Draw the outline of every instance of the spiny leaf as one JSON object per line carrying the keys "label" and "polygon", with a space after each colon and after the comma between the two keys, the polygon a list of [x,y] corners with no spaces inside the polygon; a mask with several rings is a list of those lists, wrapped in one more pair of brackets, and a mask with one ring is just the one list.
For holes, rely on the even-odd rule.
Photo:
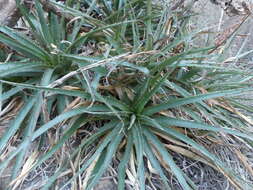
{"label": "spiny leaf", "polygon": [[244,92],[252,91],[253,89],[251,88],[238,88],[240,89],[221,91],[208,93],[206,94],[202,94],[190,97],[184,98],[179,98],[170,100],[164,103],[148,107],[144,110],[143,114],[151,115],[158,112],[172,108],[188,104],[196,103],[200,103],[201,101],[210,99],[215,98],[227,96],[233,96],[241,94]]}

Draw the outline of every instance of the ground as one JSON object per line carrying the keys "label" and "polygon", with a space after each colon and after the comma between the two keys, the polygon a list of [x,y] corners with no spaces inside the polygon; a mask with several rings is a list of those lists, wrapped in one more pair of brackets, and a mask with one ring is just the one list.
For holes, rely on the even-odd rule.
{"label": "ground", "polygon": [[[228,16],[220,6],[210,2],[209,0],[200,0],[195,3],[193,11],[198,14],[192,18],[192,26],[195,30],[206,28],[206,30],[210,32],[210,40],[216,40],[230,29],[236,27],[243,20],[244,16],[240,16],[236,15],[232,16]],[[198,186],[198,190],[233,190],[233,188],[224,177],[222,174],[217,174],[217,172],[210,167],[193,161],[179,155],[178,156],[178,164],[187,171],[187,173]],[[241,54],[241,53],[249,51],[253,49],[253,36],[252,34],[253,26],[252,15],[242,25],[235,37],[230,47],[227,51],[226,54],[228,58],[235,57]],[[240,147],[240,145],[228,147],[221,146],[217,143],[216,145],[212,145],[211,150],[219,155],[222,160],[226,161],[228,166],[233,168],[245,179],[252,180],[245,169],[240,163],[237,156],[235,156],[235,149],[240,148],[244,150],[252,167],[253,163],[253,153],[249,152],[247,147]],[[46,177],[46,173],[50,174],[51,170],[55,167],[52,165],[41,169],[43,172],[33,175],[38,175],[33,181],[31,176],[23,185],[23,189],[36,189],[36,183],[42,184]],[[114,176],[111,177],[105,176],[101,183],[97,186],[95,190],[110,190],[115,188],[113,180]],[[253,60],[250,52],[248,55],[235,61],[228,63],[239,65],[242,67],[253,67]],[[207,36],[203,35],[203,37],[195,41],[195,45],[200,45],[204,43]],[[3,188],[4,181],[7,182],[8,174],[7,177],[0,177],[0,189]],[[180,189],[178,185],[174,183],[175,189]],[[47,168],[49,172],[45,172],[46,168]],[[252,105],[252,102],[248,103]],[[151,187],[146,189],[152,189]]]}

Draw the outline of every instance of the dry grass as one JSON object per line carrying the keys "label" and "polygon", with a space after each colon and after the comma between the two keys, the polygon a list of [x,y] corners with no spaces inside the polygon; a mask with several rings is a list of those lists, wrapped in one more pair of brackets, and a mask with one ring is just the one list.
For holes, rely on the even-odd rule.
{"label": "dry grass", "polygon": [[[62,165],[66,164],[71,156],[82,140],[87,138],[91,135],[108,121],[102,120],[85,124],[76,131],[53,156],[32,171],[30,169],[41,155],[46,154],[61,138],[68,124],[73,124],[76,119],[75,117],[62,121],[46,133],[42,148],[37,141],[33,142],[28,151],[29,157],[25,157],[19,175],[12,181],[9,179],[15,158],[0,177],[0,188],[4,189],[9,182],[12,186],[12,190],[31,190],[40,189],[46,184],[49,177],[53,176]],[[155,133],[159,138],[168,151],[173,157],[175,162],[196,185],[198,190],[229,190],[240,189],[236,183],[220,168],[205,158],[199,151],[180,141],[165,135],[156,131]],[[253,178],[253,157],[250,146],[240,138],[218,132],[217,136],[210,136],[205,132],[184,129],[172,126],[171,127],[182,134],[186,134],[197,142],[205,147],[219,158],[240,177],[251,184]],[[111,58],[107,58],[67,73],[46,86],[51,88],[61,86],[62,89],[69,90],[82,90],[82,88],[63,84],[68,80],[85,71],[101,66],[105,66],[112,61],[122,60],[136,63],[140,60],[145,61],[146,57],[155,55],[158,51],[141,51],[137,53],[125,53]],[[107,136],[103,136],[86,149],[79,151],[75,159],[69,161],[70,167],[66,170],[58,175],[56,185],[56,189],[63,187],[68,180],[79,171],[80,167],[95,153],[97,147]],[[0,112],[0,138],[6,129],[9,123],[18,113],[24,103],[19,97],[16,97],[3,103],[3,108]],[[115,154],[118,159],[114,158],[110,166],[102,177],[100,181],[93,190],[103,190],[116,189],[117,179],[117,170],[123,153],[120,151]],[[235,108],[221,98],[214,100],[207,100],[205,103],[210,107],[224,110],[230,114],[244,122],[249,129],[253,123],[252,119],[245,112]],[[155,168],[154,169],[149,161],[145,159],[146,180],[146,190],[164,190],[162,182]],[[78,174],[77,179],[63,188],[65,190],[87,188],[89,178],[100,157],[96,157],[83,173]],[[126,170],[126,189],[138,189],[136,158],[132,156],[129,160],[129,164]],[[97,89],[103,92],[108,92],[112,95],[119,98],[123,97],[122,92],[126,91],[129,99],[133,99],[133,93],[125,88],[121,88],[116,85],[107,85],[106,82],[99,84]],[[158,159],[165,170],[166,175],[170,179],[169,183],[174,189],[178,190],[182,189],[166,162],[155,147],[151,147],[156,154]],[[9,140],[9,144],[5,150],[0,156],[0,161],[7,159],[7,155],[18,147],[22,140],[19,136],[22,132],[21,130]],[[63,112],[84,106],[92,107],[96,103],[94,100],[88,101],[78,97],[69,101]],[[176,108],[172,111],[161,111],[157,114],[175,118],[179,117],[186,120],[192,120],[191,116],[185,111]],[[42,111],[45,121],[49,121],[52,116],[47,113],[46,107],[42,105]],[[157,94],[151,98],[154,103],[158,102],[163,98],[164,94]],[[199,111],[196,111],[206,123],[212,124],[207,115],[203,114]],[[184,48],[181,43],[174,48],[174,54],[180,53]],[[208,93],[205,88],[199,87],[195,87],[203,94]],[[119,151],[126,145],[126,138],[119,145]],[[112,73],[115,74],[121,70],[112,68],[108,76]],[[111,80],[119,81],[123,80],[122,75]],[[173,91],[175,97],[180,97],[179,93]],[[54,93],[48,93],[46,97],[54,96]],[[223,62],[234,61],[232,57]],[[57,107],[52,107],[53,115]],[[226,40],[232,36],[226,36]],[[217,45],[217,48],[224,44]],[[173,26],[171,21],[169,25]],[[107,77],[103,80],[106,81]]]}

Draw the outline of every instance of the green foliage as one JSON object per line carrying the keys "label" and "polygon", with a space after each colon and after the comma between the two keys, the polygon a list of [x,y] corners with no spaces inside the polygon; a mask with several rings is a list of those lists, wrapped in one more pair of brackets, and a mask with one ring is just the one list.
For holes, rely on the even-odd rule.
{"label": "green foliage", "polygon": [[[19,53],[15,59],[0,65],[0,75],[3,86],[3,93],[0,98],[4,105],[15,96],[21,96],[24,105],[0,140],[0,152],[4,153],[14,135],[22,139],[17,148],[6,155],[6,159],[0,163],[0,174],[12,159],[16,158],[12,179],[18,176],[32,143],[45,144],[48,134],[65,126],[64,130],[60,132],[58,138],[47,152],[40,154],[30,169],[34,169],[53,156],[83,127],[96,125],[91,131],[91,135],[84,137],[79,145],[70,155],[49,180],[43,189],[48,189],[53,186],[59,175],[70,167],[70,161],[79,156],[84,157],[83,152],[94,145],[93,154],[87,157],[65,185],[70,185],[81,173],[86,172],[87,183],[86,190],[92,190],[114,159],[119,161],[118,172],[118,190],[124,190],[129,163],[133,162],[135,167],[131,169],[132,175],[136,174],[138,188],[144,190],[146,183],[147,161],[151,163],[167,189],[173,189],[169,184],[168,171],[175,176],[184,190],[196,188],[181,168],[174,161],[172,151],[166,145],[172,143],[178,148],[179,155],[181,148],[194,152],[195,156],[191,159],[204,160],[221,172],[237,187],[242,187],[244,182],[229,169],[215,156],[199,143],[193,133],[199,133],[218,138],[223,134],[239,137],[251,146],[253,139],[252,132],[249,132],[247,121],[235,116],[226,105],[230,101],[236,106],[249,111],[253,111],[236,102],[236,96],[252,90],[250,81],[252,77],[247,72],[221,66],[215,63],[216,55],[208,55],[207,51],[210,47],[199,48],[191,47],[191,40],[198,32],[187,31],[186,26],[177,24],[185,21],[182,16],[174,26],[170,21],[176,17],[167,8],[152,4],[152,0],[144,1],[137,0],[133,1],[119,0],[115,1],[95,0],[86,0],[81,3],[68,2],[68,6],[51,1],[51,4],[62,10],[62,14],[68,14],[76,18],[70,21],[51,13],[45,14],[41,4],[35,0],[35,12],[28,11],[26,7],[19,4],[25,22],[29,27],[29,37],[5,26],[0,26],[0,41]],[[95,45],[95,50],[88,54],[91,42]],[[79,104],[73,104],[76,98],[80,98]],[[82,5],[86,7],[85,11],[78,10]],[[90,28],[88,32],[81,32],[86,27]],[[176,32],[168,29],[173,26]],[[245,79],[238,81],[239,76]],[[175,52],[179,48],[180,53]]]}

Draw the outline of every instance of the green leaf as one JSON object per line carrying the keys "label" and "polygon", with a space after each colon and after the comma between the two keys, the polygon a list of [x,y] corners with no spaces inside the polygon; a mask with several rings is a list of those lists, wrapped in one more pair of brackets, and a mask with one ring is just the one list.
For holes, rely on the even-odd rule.
{"label": "green leaf", "polygon": [[[71,155],[69,159],[72,160],[79,152],[87,147],[93,143],[99,138],[107,133],[116,126],[118,122],[112,121],[102,126],[104,127],[99,128],[97,132],[89,137],[83,140],[81,143],[74,151]],[[49,179],[47,183],[43,188],[42,190],[46,190],[50,188],[50,187],[58,177],[60,174],[64,172],[64,169],[66,169],[68,165],[67,163],[66,163],[62,165],[60,169],[59,167],[59,172],[54,175],[51,177]]]}
{"label": "green leaf", "polygon": [[[78,62],[76,63],[81,64],[83,65],[81,66],[85,66],[89,64],[90,63],[95,63],[102,60],[102,59],[97,57],[83,56],[71,54],[61,54],[61,56],[68,58],[73,61]],[[83,62],[85,64],[82,64]]]}
{"label": "green leaf", "polygon": [[110,2],[110,1],[105,0],[101,0],[103,4],[106,9],[105,9],[108,14],[110,14],[112,12],[112,8]]}
{"label": "green leaf", "polygon": [[127,2],[127,0],[115,0],[115,10],[119,10],[120,8],[124,7],[124,6]]}
{"label": "green leaf", "polygon": [[147,75],[151,72],[148,71],[150,70],[145,67],[139,66],[138,65],[127,62],[119,62],[117,65],[123,66],[138,70],[139,71]]}
{"label": "green leaf", "polygon": [[151,69],[151,74],[156,74],[154,73],[160,72],[168,66],[170,66],[174,63],[177,63],[185,54],[184,53],[174,56],[170,57],[164,61],[160,64],[157,65],[157,63],[153,69]]}
{"label": "green leaf", "polygon": [[65,131],[63,135],[60,139],[49,151],[44,154],[39,158],[37,159],[36,164],[32,167],[35,168],[47,160],[54,155],[55,152],[60,149],[75,132],[77,132],[77,129],[86,123],[91,119],[87,117],[78,117],[70,128]]}
{"label": "green leaf", "polygon": [[90,95],[87,93],[83,91],[77,90],[67,90],[56,88],[52,88],[40,86],[36,86],[22,83],[18,83],[2,80],[0,80],[1,82],[15,86],[16,86],[29,89],[45,91],[52,92],[52,93],[61,94],[69,96],[81,97],[83,98],[90,99]]}
{"label": "green leaf", "polygon": [[125,190],[125,184],[126,168],[130,158],[133,146],[133,135],[132,131],[128,133],[126,141],[127,141],[127,144],[125,148],[124,154],[122,158],[118,167],[118,190]]}
{"label": "green leaf", "polygon": [[24,130],[24,135],[22,139],[22,143],[26,144],[25,145],[22,151],[19,152],[15,161],[15,164],[13,168],[12,173],[11,179],[13,180],[18,176],[19,172],[22,167],[23,162],[26,154],[29,149],[30,145],[31,135],[33,132],[37,124],[37,121],[40,115],[40,113],[42,102],[41,95],[38,93],[37,93],[33,95],[36,99],[36,104],[34,104],[34,108],[32,109],[31,114],[28,121],[27,125]]}
{"label": "green leaf", "polygon": [[146,154],[146,156],[151,163],[153,167],[159,174],[167,190],[171,190],[171,189],[168,183],[168,179],[164,173],[162,168],[159,162],[155,156],[156,153],[153,152],[152,149],[149,144],[147,139],[145,137],[144,139],[144,147]]}
{"label": "green leaf", "polygon": [[[147,80],[147,86],[150,86],[151,89],[146,89],[146,93],[145,91],[144,93],[137,102],[135,108],[136,109],[138,114],[139,114],[144,111],[143,110],[145,106],[151,98],[159,89],[162,85],[163,83],[171,73],[172,72],[168,72],[163,76],[161,76],[159,72],[153,79],[149,80]],[[176,67],[176,66],[172,69],[174,70]]]}
{"label": "green leaf", "polygon": [[253,134],[247,133],[249,134],[242,133],[236,130],[231,129],[227,128],[216,127],[214,126],[196,122],[184,120],[174,118],[166,117],[155,117],[154,119],[163,126],[166,127],[171,126],[175,126],[187,128],[192,129],[197,129],[210,131],[217,132],[221,132],[240,137],[253,141]]}
{"label": "green leaf", "polygon": [[[53,13],[50,13],[49,16],[49,27],[50,33],[52,36],[52,40],[53,40],[55,45],[58,47],[62,44],[61,40],[64,39],[65,28],[64,27],[60,22],[59,24],[58,17],[58,16]],[[74,28],[74,30],[78,30],[78,32],[80,28]]]}
{"label": "green leaf", "polygon": [[228,90],[213,92],[205,94],[202,94],[194,96],[183,98],[179,98],[170,100],[164,103],[148,107],[145,109],[144,110],[143,114],[150,115],[151,115],[158,112],[172,108],[177,107],[188,104],[196,103],[200,103],[201,101],[210,99],[214,98],[232,96],[238,95],[243,93],[244,92],[252,91],[253,89],[251,88],[240,88],[238,89],[232,90]]}
{"label": "green leaf", "polygon": [[115,156],[115,152],[117,151],[118,146],[122,139],[123,135],[123,133],[118,133],[114,138],[112,142],[111,142],[107,148],[106,154],[104,159],[103,162],[98,165],[97,164],[100,162],[97,162],[96,167],[98,168],[97,172],[94,172],[91,179],[89,180],[88,185],[86,188],[87,190],[91,190],[97,183],[100,178],[101,178],[103,174],[109,166],[113,157]]}
{"label": "green leaf", "polygon": [[11,97],[19,92],[23,90],[23,88],[21,87],[15,87],[11,89],[2,94],[2,96],[0,98],[0,102],[2,102],[7,99]]}
{"label": "green leaf", "polygon": [[45,64],[36,62],[27,62],[29,63],[21,62],[7,62],[9,63],[0,64],[0,77],[7,77],[8,75],[20,73],[25,72],[38,72],[40,68],[45,68]]}
{"label": "green leaf", "polygon": [[104,100],[109,104],[114,107],[119,109],[123,111],[130,112],[131,109],[129,105],[125,103],[124,102],[117,99],[112,96],[107,96],[103,98],[105,99]]}
{"label": "green leaf", "polygon": [[65,120],[85,113],[89,113],[93,115],[113,115],[113,112],[110,112],[110,110],[104,106],[103,107],[101,106],[94,105],[93,107],[89,108],[85,107],[77,108],[71,110],[63,113],[59,115],[49,122],[43,125],[37,130],[33,133],[32,137],[32,141],[34,140],[53,127],[57,124]]}
{"label": "green leaf", "polygon": [[123,25],[128,23],[137,22],[137,20],[126,20],[128,21],[123,21],[121,22],[108,25],[100,27],[100,28],[95,29],[80,37],[76,39],[68,49],[67,52],[71,52],[69,51],[73,49],[73,48],[78,47],[78,46],[83,44],[88,38],[89,37],[96,33],[100,32],[101,31],[105,31],[103,30],[114,28],[112,27]]}
{"label": "green leaf", "polygon": [[159,152],[163,158],[164,160],[171,169],[172,173],[176,176],[180,184],[184,190],[191,190],[190,186],[188,184],[185,179],[184,175],[182,171],[176,164],[173,160],[172,156],[170,155],[158,138],[153,134],[152,133],[149,129],[144,128],[144,133],[146,137],[149,141],[149,142],[153,144]]}
{"label": "green leaf", "polygon": [[35,0],[35,5],[38,15],[39,19],[39,23],[40,23],[43,36],[44,40],[48,45],[50,48],[50,44],[54,43],[53,42],[53,40],[48,26],[47,21],[44,16],[45,13],[42,8],[41,5],[38,0]]}
{"label": "green leaf", "polygon": [[[236,181],[237,181],[238,184],[240,180],[235,176],[234,172],[228,169],[222,161],[221,161],[211,153],[205,148],[190,138],[183,134],[178,132],[175,130],[166,126],[167,127],[163,127],[157,122],[156,121],[156,125],[154,125],[150,123],[149,125],[156,128],[157,130],[166,135],[172,136],[177,138],[178,140],[182,141],[191,146],[195,149],[200,152],[213,162],[221,169],[226,173],[226,176],[228,176],[232,179]],[[163,129],[161,130],[160,128],[162,127]]]}
{"label": "green leaf", "polygon": [[2,136],[0,139],[0,150],[1,152],[11,137],[15,136],[14,135],[21,126],[21,125],[25,118],[36,102],[37,100],[37,96],[29,98],[26,102],[25,102],[23,107],[17,115],[15,119],[11,122],[10,126]]}
{"label": "green leaf", "polygon": [[120,130],[121,126],[118,124],[104,139],[97,147],[95,152],[88,160],[84,162],[82,167],[76,172],[70,180],[66,182],[64,186],[62,188],[66,187],[68,184],[83,172],[85,171],[90,164],[94,162],[96,158],[100,156],[104,149],[108,147],[108,145],[114,138],[114,137],[118,135]]}
{"label": "green leaf", "polygon": [[145,176],[144,161],[143,157],[144,155],[144,151],[143,147],[144,145],[143,140],[143,136],[142,132],[143,132],[140,128],[142,127],[137,123],[136,122],[132,128],[133,130],[133,136],[134,144],[136,152],[137,160],[137,173],[139,185],[140,190],[145,190]]}
{"label": "green leaf", "polygon": [[0,32],[1,32],[7,35],[0,34],[0,40],[1,42],[6,44],[7,45],[29,57],[31,57],[45,61],[47,61],[49,57],[48,53],[34,43],[34,42],[27,39],[20,34],[11,29],[6,26],[0,26]]}
{"label": "green leaf", "polygon": [[[38,120],[41,112],[43,102],[42,95],[40,92],[36,92],[34,95],[35,99],[36,97],[36,104],[34,104],[34,107],[30,115],[28,123],[24,131],[24,135],[22,139],[26,146],[17,156],[17,157],[14,168],[13,168],[11,180],[15,179],[17,177],[18,173],[21,168],[23,161],[31,143],[31,137],[34,130],[37,125]],[[48,84],[50,81],[53,71],[53,69],[49,69],[47,70],[46,70],[41,80],[41,85],[48,85]]]}
{"label": "green leaf", "polygon": [[115,108],[114,110],[114,107],[109,103],[111,102],[108,102],[106,98],[104,98],[101,94],[94,91],[95,92],[93,92],[97,100],[98,98],[98,101],[103,102],[114,114],[118,117],[120,121],[123,121],[120,114],[119,113]]}

